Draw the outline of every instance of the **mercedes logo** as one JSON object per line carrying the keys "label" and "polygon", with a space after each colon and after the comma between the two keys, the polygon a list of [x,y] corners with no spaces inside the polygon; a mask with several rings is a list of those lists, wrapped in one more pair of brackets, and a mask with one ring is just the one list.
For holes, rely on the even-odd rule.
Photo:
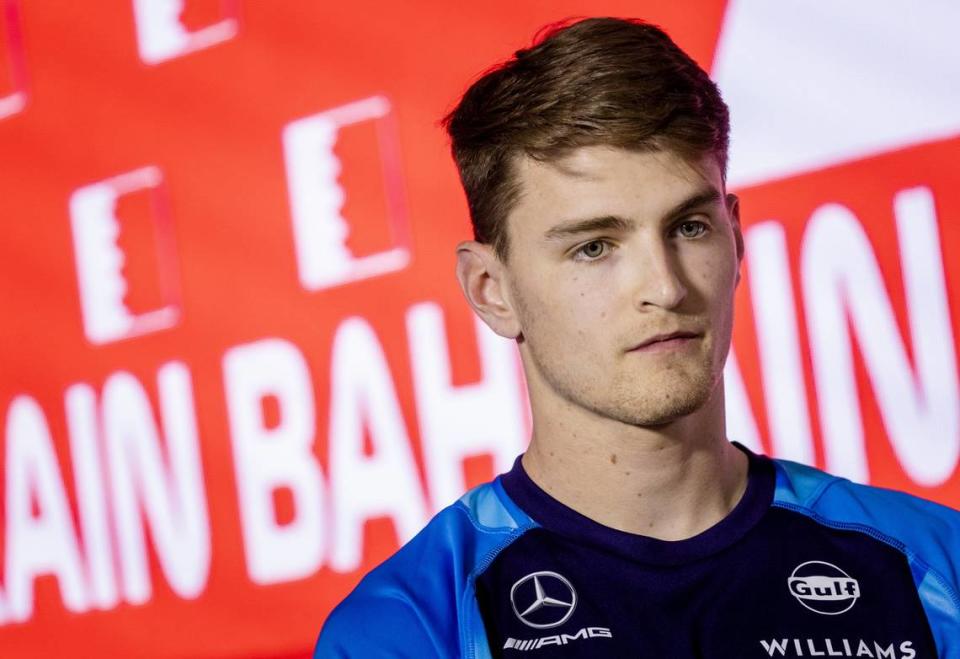
{"label": "mercedes logo", "polygon": [[567,621],[573,613],[577,603],[576,592],[569,580],[556,572],[548,571],[539,571],[527,575],[516,582],[511,588],[510,597],[513,610],[517,617],[528,626],[540,629],[556,627]]}

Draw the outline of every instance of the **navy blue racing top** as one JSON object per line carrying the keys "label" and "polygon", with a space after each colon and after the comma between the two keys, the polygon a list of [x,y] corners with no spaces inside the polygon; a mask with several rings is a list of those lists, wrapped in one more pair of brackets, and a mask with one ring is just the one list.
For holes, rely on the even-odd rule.
{"label": "navy blue racing top", "polygon": [[960,512],[907,494],[854,483],[801,464],[760,455],[735,442],[749,457],[748,485],[738,504],[723,520],[692,538],[676,541],[661,540],[605,527],[554,499],[528,478],[519,457],[510,471],[474,489],[436,515],[420,533],[366,577],[326,620],[315,649],[316,658],[379,657],[440,658],[587,657],[672,658],[867,657],[877,659],[960,658]]}

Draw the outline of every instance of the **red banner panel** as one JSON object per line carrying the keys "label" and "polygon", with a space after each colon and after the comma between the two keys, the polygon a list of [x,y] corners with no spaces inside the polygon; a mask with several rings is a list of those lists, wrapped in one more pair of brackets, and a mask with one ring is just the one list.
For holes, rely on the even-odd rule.
{"label": "red banner panel", "polygon": [[[730,188],[740,195],[747,249],[726,378],[728,435],[764,452],[816,465],[855,480],[904,490],[960,507],[960,397],[955,336],[960,328],[960,126],[919,113],[910,131],[845,119],[835,104],[854,107],[873,92],[849,84],[830,87],[831,73],[812,60],[804,74],[825,81],[807,105],[766,69],[794,66],[775,40],[763,42],[771,3],[739,2],[286,3],[128,0],[92,3],[0,1],[0,269],[0,421],[0,653],[4,656],[307,657],[326,615],[361,578],[466,489],[508,468],[529,438],[530,418],[516,349],[473,317],[454,279],[454,246],[471,235],[466,205],[439,121],[478,74],[526,44],[541,25],[577,14],[639,16],[660,24],[722,84],[734,117]],[[744,42],[771,55],[745,61]],[[827,27],[833,15],[804,17]]]}

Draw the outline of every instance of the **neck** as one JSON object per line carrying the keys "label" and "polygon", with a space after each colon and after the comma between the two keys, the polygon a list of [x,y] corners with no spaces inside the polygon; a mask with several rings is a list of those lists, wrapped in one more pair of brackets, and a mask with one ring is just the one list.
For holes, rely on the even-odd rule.
{"label": "neck", "polygon": [[603,417],[571,404],[541,405],[532,397],[533,431],[530,445],[522,459],[524,469],[536,484],[558,501],[599,523],[619,530],[665,540],[680,540],[694,536],[722,520],[736,505],[746,489],[747,457],[726,439],[722,380],[706,404],[693,413],[662,426],[638,427]]}

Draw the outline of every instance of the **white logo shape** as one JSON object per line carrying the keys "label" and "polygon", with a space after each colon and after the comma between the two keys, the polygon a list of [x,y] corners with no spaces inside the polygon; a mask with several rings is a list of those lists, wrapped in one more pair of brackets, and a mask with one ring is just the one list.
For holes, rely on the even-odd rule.
{"label": "white logo shape", "polygon": [[163,285],[163,300],[158,307],[136,314],[127,305],[128,282],[123,270],[127,256],[117,243],[122,224],[117,214],[117,201],[125,195],[145,190],[154,195],[160,194],[163,178],[160,168],[149,166],[79,188],[71,195],[69,203],[84,331],[89,341],[98,345],[137,335],[172,327],[179,320],[180,308],[174,284],[174,259],[169,218],[162,213],[153,218],[154,230],[160,241],[158,252],[160,270],[157,274]]}
{"label": "white logo shape", "polygon": [[[510,593],[511,604],[517,617],[528,626],[540,629],[556,627],[567,621],[574,612],[577,602],[576,592],[569,580],[557,573],[550,571],[539,571],[523,577],[512,586]],[[522,610],[518,605],[518,598],[523,605]],[[546,608],[546,613],[537,613]],[[531,586],[523,587],[531,582]]]}
{"label": "white logo shape", "polygon": [[825,615],[838,615],[850,610],[860,595],[859,582],[833,564],[821,561],[808,561],[797,566],[788,579],[788,586],[791,593],[806,609]]}
{"label": "white logo shape", "polygon": [[143,62],[152,65],[212,46],[218,43],[231,39],[237,35],[239,26],[235,3],[231,1],[224,4],[227,16],[216,22],[194,31],[189,30],[181,21],[181,15],[185,8],[185,0],[133,0],[133,4],[139,52]]}
{"label": "white logo shape", "polygon": [[[411,261],[404,237],[407,231],[399,193],[402,188],[395,142],[391,104],[385,96],[373,96],[290,122],[284,127],[282,136],[298,268],[301,284],[308,290],[319,290],[403,269]],[[342,213],[348,195],[338,179],[344,166],[335,150],[342,129],[365,122],[372,122],[378,133],[379,151],[368,155],[380,159],[385,179],[388,212],[386,220],[395,244],[385,250],[360,256],[355,254],[347,244],[352,225]]]}

